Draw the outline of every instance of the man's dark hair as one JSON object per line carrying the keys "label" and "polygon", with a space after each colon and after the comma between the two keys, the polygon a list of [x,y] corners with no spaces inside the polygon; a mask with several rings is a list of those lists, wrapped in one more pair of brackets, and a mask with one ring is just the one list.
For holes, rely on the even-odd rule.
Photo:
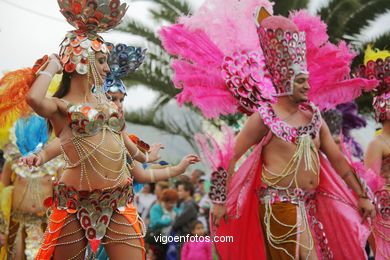
{"label": "man's dark hair", "polygon": [[194,193],[194,187],[191,182],[187,181],[182,181],[177,185],[183,185],[183,187],[185,191],[189,191],[190,192],[190,196],[192,197]]}

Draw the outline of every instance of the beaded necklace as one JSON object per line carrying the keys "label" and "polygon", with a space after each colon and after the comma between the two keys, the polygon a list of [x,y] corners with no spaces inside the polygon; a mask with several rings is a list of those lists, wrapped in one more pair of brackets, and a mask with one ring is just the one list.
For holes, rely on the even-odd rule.
{"label": "beaded necklace", "polygon": [[[291,188],[295,183],[295,187],[298,188],[297,174],[302,161],[304,159],[305,166],[305,170],[313,172],[317,176],[319,172],[319,155],[316,147],[312,139],[313,139],[318,135],[321,125],[321,118],[319,110],[310,102],[309,106],[313,112],[313,116],[311,122],[306,125],[298,127],[292,127],[280,119],[273,110],[270,104],[266,104],[260,107],[259,112],[263,121],[273,133],[279,138],[287,142],[296,144],[297,146],[291,159],[284,168],[281,173],[277,173],[273,172],[263,165],[263,171],[269,173],[270,177],[263,174],[262,178],[265,184],[280,189],[286,189]],[[293,176],[289,184],[285,187],[278,186],[278,183],[289,176]]]}

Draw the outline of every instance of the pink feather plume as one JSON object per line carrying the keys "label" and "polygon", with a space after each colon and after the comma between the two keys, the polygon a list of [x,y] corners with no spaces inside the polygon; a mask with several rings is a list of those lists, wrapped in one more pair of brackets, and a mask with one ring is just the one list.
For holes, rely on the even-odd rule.
{"label": "pink feather plume", "polygon": [[340,41],[338,46],[333,44],[328,41],[327,26],[324,22],[322,22],[319,16],[310,16],[306,10],[291,13],[290,18],[298,27],[300,31],[306,31],[306,36],[307,56],[308,68],[310,75],[310,84],[311,88],[309,92],[309,99],[322,109],[329,109],[334,107],[339,104],[348,102],[353,100],[360,96],[363,90],[368,91],[373,89],[378,83],[374,80],[368,80],[361,78],[350,79],[350,68],[352,61],[356,54],[352,53],[344,41]]}
{"label": "pink feather plume", "polygon": [[197,107],[201,109],[202,113],[208,118],[217,117],[221,114],[225,115],[237,112],[237,102],[229,92],[221,75],[220,67],[224,58],[223,54],[214,43],[210,41],[208,37],[203,31],[199,30],[191,32],[184,28],[183,24],[179,24],[168,27],[164,27],[159,31],[164,47],[169,54],[177,56],[182,59],[173,61],[172,66],[175,71],[174,84],[177,88],[183,88],[183,91],[178,95],[177,99],[180,105],[184,103],[191,102]]}
{"label": "pink feather plume", "polygon": [[[201,110],[206,118],[217,118],[221,115],[233,114],[239,111],[240,104],[249,100],[253,103],[249,107],[256,107],[258,101],[245,96],[245,100],[235,99],[226,84],[226,79],[221,71],[224,58],[240,51],[255,51],[262,56],[254,18],[256,7],[262,5],[272,11],[272,5],[269,1],[261,0],[206,0],[200,8],[190,17],[179,18],[180,24],[165,27],[159,32],[164,47],[168,53],[178,57],[171,65],[175,72],[174,79],[175,87],[184,89],[177,97],[179,104],[190,102]],[[258,90],[266,89],[270,86],[268,77],[257,77],[260,81],[251,86],[253,82],[245,85]],[[261,101],[263,92],[253,93]],[[237,66],[237,71],[244,70],[249,66]],[[272,91],[263,91],[266,95]],[[262,75],[266,75],[266,73],[257,72]],[[243,86],[233,86],[238,89]]]}
{"label": "pink feather plume", "polygon": [[206,0],[200,8],[190,17],[182,17],[179,21],[184,24],[185,28],[191,31],[200,30],[204,31],[209,37],[211,41],[215,43],[218,47],[226,56],[236,51],[243,50],[258,50],[261,52],[256,26],[254,20],[254,15],[258,6],[263,6],[272,13],[272,6],[273,4],[265,0],[243,0],[239,1],[235,0]]}
{"label": "pink feather plume", "polygon": [[219,143],[216,139],[209,134],[204,135],[198,134],[195,135],[195,139],[202,157],[203,161],[207,162],[214,171],[221,166],[227,170],[229,166],[230,161],[233,156],[234,152],[235,140],[235,135],[233,130],[226,126],[222,127],[223,138],[223,142]]}

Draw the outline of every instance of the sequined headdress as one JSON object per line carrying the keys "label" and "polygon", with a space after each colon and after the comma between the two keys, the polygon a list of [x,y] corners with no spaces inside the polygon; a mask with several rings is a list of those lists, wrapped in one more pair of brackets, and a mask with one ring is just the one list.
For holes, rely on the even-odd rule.
{"label": "sequined headdress", "polygon": [[260,7],[257,12],[258,14],[255,20],[258,27],[257,30],[259,37],[261,47],[264,55],[267,68],[270,72],[273,83],[276,90],[276,96],[280,96],[291,95],[293,92],[294,80],[299,73],[308,74],[306,58],[306,45],[305,32],[300,32],[295,24],[287,18],[280,16],[271,16],[264,7]]}
{"label": "sequined headdress", "polygon": [[111,29],[119,23],[125,14],[128,7],[125,3],[120,4],[120,0],[58,0],[60,11],[71,25],[77,29],[67,33],[61,45],[60,53],[61,59],[65,66],[64,70],[70,73],[75,71],[80,74],[87,74],[89,70],[88,65],[92,63],[95,52],[99,52],[108,53],[109,50],[102,37],[97,34]]}
{"label": "sequined headdress", "polygon": [[141,65],[144,60],[145,56],[146,50],[139,47],[130,46],[125,44],[118,44],[114,46],[112,43],[107,43],[107,45],[110,51],[108,62],[111,72],[107,76],[104,83],[103,92],[111,92],[115,93],[119,91],[125,94],[127,89],[121,79],[121,78],[130,74],[136,71]]}
{"label": "sequined headdress", "polygon": [[390,110],[390,52],[385,50],[372,49],[372,45],[371,47],[370,44],[365,52],[364,65],[360,65],[358,72],[359,76],[369,79],[375,79],[378,81],[378,85],[373,92],[375,96],[373,100],[373,106],[375,114],[375,118],[377,122],[387,119],[387,110]]}

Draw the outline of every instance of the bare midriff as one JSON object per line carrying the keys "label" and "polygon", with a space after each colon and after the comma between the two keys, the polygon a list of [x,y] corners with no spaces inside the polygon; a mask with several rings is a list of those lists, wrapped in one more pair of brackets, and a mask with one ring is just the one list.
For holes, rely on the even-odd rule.
{"label": "bare midriff", "polygon": [[387,154],[382,160],[381,175],[386,181],[386,187],[390,192],[390,154]]}
{"label": "bare midriff", "polygon": [[29,179],[17,176],[15,181],[13,185],[14,187],[13,197],[12,201],[13,209],[19,211],[26,213],[44,213],[46,209],[43,204],[44,199],[48,197],[52,196],[53,188],[52,176],[46,175],[42,177],[33,178],[29,178]]}
{"label": "bare midriff", "polygon": [[[104,129],[95,135],[86,137],[80,137],[84,142],[86,149],[82,154],[91,153],[84,158],[85,172],[83,173],[82,164],[72,167],[65,168],[60,181],[79,190],[108,189],[117,186],[122,186],[126,184],[129,175],[126,160],[126,151],[124,146],[122,137],[120,134],[113,132],[108,129]],[[66,132],[70,131],[69,127],[65,126],[64,130],[60,137],[62,144],[63,151],[69,159],[69,161],[73,164],[81,160],[76,148],[76,142],[81,142],[76,138],[70,137]],[[91,151],[95,149],[91,146],[85,143],[86,142],[99,147],[92,152]]]}
{"label": "bare midriff", "polygon": [[[275,136],[273,136],[269,143],[263,148],[262,157],[263,162],[263,166],[274,174],[282,173],[282,172],[293,156],[297,148],[297,144],[287,142]],[[318,157],[313,156],[312,167],[306,167],[305,160],[301,160],[296,174],[291,174],[283,178],[279,179],[276,186],[284,188],[297,188],[295,182],[292,178],[296,178],[296,183],[298,184],[298,188],[306,190],[311,190],[316,188],[319,184],[319,172],[315,172],[312,170],[307,170],[304,168],[316,168],[319,164]],[[316,148],[318,151],[320,144],[319,137],[317,136],[313,141]],[[272,175],[263,170],[262,175],[267,178],[275,177],[275,175]],[[314,154],[312,151],[312,155]]]}

